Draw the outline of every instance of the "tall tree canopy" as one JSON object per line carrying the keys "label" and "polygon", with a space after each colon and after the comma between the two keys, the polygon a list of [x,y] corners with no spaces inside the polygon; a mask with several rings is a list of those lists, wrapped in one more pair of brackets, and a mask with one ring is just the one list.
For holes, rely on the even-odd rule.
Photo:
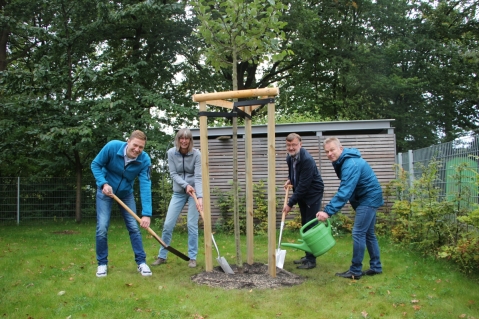
{"label": "tall tree canopy", "polygon": [[[200,24],[194,10],[183,1],[165,0],[70,1],[58,0],[0,0],[0,166],[0,175],[77,176],[79,182],[99,148],[111,138],[124,138],[132,129],[142,129],[149,135],[148,150],[155,159],[160,159],[175,127],[195,124],[196,111],[190,95],[200,92],[229,90],[233,83],[233,69],[203,55],[208,33],[196,38]],[[238,90],[278,85],[281,93],[277,105],[278,114],[317,114],[328,120],[394,118],[399,150],[415,149],[459,137],[478,128],[479,18],[477,0],[356,0],[317,1],[311,0],[270,0],[267,5],[281,10],[277,23],[284,26],[279,36],[273,29],[262,29],[261,22],[248,32],[255,39],[248,43],[241,59],[236,61]],[[253,45],[264,42],[287,54],[281,59],[258,59]],[[258,3],[252,0],[203,3],[231,18],[234,5]],[[210,35],[222,40],[233,31],[215,29]],[[252,10],[237,23],[254,16],[259,23],[265,17]]]}

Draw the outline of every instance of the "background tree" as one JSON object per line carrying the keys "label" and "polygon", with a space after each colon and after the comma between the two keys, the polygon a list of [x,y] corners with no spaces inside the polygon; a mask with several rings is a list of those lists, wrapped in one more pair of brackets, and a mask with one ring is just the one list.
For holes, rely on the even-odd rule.
{"label": "background tree", "polygon": [[[5,94],[2,124],[2,131],[12,130],[2,140],[1,148],[21,149],[21,157],[17,154],[2,156],[2,160],[9,160],[12,164],[6,174],[12,174],[12,166],[17,168],[17,174],[22,174],[26,166],[25,161],[31,162],[29,173],[44,176],[76,176],[77,205],[76,214],[77,221],[82,220],[80,211],[82,178],[84,172],[90,173],[90,162],[102,146],[111,139],[125,139],[133,129],[142,129],[148,136],[147,150],[157,162],[161,158],[159,150],[163,149],[171,139],[160,128],[187,124],[192,112],[190,108],[174,103],[175,99],[184,102],[180,97],[172,98],[175,76],[179,71],[179,66],[176,62],[180,39],[192,32],[184,23],[185,9],[174,1],[115,1],[65,2],[61,0],[50,0],[46,6],[37,4],[22,21],[15,20],[13,16],[4,17],[4,21],[17,21],[13,28],[8,25],[10,39],[7,45],[7,61],[11,61],[2,73],[2,89]],[[18,137],[23,135],[30,138],[24,144],[32,146],[25,150]],[[15,9],[6,4],[4,12],[13,13],[20,2],[14,2]]]}

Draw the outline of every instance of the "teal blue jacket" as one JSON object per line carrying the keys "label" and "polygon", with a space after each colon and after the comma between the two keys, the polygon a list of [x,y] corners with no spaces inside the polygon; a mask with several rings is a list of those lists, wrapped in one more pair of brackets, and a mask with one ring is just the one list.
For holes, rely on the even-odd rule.
{"label": "teal blue jacket", "polygon": [[121,198],[132,193],[135,180],[137,176],[139,180],[141,203],[141,212],[142,216],[152,216],[151,181],[151,160],[148,154],[144,151],[138,156],[136,160],[131,162],[125,166],[124,155],[124,150],[127,144],[126,142],[114,140],[107,143],[97,155],[91,164],[91,169],[96,181],[97,187],[102,188],[104,184],[109,184],[112,188],[115,195]]}
{"label": "teal blue jacket", "polygon": [[337,192],[328,205],[323,209],[328,215],[332,215],[340,211],[345,204],[349,201],[354,209],[360,206],[367,206],[377,208],[383,205],[382,189],[378,180],[374,172],[368,163],[362,158],[359,150],[352,148],[344,148],[338,160],[332,163],[337,176],[341,181]]}

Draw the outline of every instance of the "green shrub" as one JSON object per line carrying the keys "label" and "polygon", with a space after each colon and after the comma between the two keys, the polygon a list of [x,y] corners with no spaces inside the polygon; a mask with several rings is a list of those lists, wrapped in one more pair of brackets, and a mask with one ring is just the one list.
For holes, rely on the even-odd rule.
{"label": "green shrub", "polygon": [[[465,205],[467,198],[471,196],[470,181],[464,178],[465,165],[461,163],[455,167],[454,173],[451,177],[455,182],[454,191],[449,193],[447,198],[441,199],[440,190],[437,186],[439,162],[433,160],[425,168],[422,164],[417,167],[423,174],[409,186],[409,175],[399,167],[397,178],[390,183],[390,187],[396,190],[396,199],[391,209],[391,214],[395,219],[389,218],[387,223],[382,224],[385,233],[389,233],[393,241],[407,247],[412,248],[427,255],[448,259],[458,264],[461,270],[467,273],[478,270],[479,264],[479,254],[477,229],[479,218],[479,209],[468,211],[472,205]],[[471,232],[468,225],[473,225]]]}

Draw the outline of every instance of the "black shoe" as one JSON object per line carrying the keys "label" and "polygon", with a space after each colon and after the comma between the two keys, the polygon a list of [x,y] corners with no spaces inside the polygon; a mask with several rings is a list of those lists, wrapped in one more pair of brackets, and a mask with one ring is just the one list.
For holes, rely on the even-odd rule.
{"label": "black shoe", "polygon": [[294,260],[293,263],[296,264],[302,264],[306,261],[306,257],[302,257],[302,258],[298,260]]}
{"label": "black shoe", "polygon": [[344,278],[356,279],[359,280],[362,276],[362,274],[355,274],[348,270],[348,271],[341,273],[337,273],[334,275]]}
{"label": "black shoe", "polygon": [[299,269],[311,269],[316,267],[316,263],[310,262],[312,261],[305,260],[301,265],[296,268]]}
{"label": "black shoe", "polygon": [[370,269],[367,270],[362,272],[362,275],[372,276],[380,274],[382,274],[382,271],[377,271]]}

